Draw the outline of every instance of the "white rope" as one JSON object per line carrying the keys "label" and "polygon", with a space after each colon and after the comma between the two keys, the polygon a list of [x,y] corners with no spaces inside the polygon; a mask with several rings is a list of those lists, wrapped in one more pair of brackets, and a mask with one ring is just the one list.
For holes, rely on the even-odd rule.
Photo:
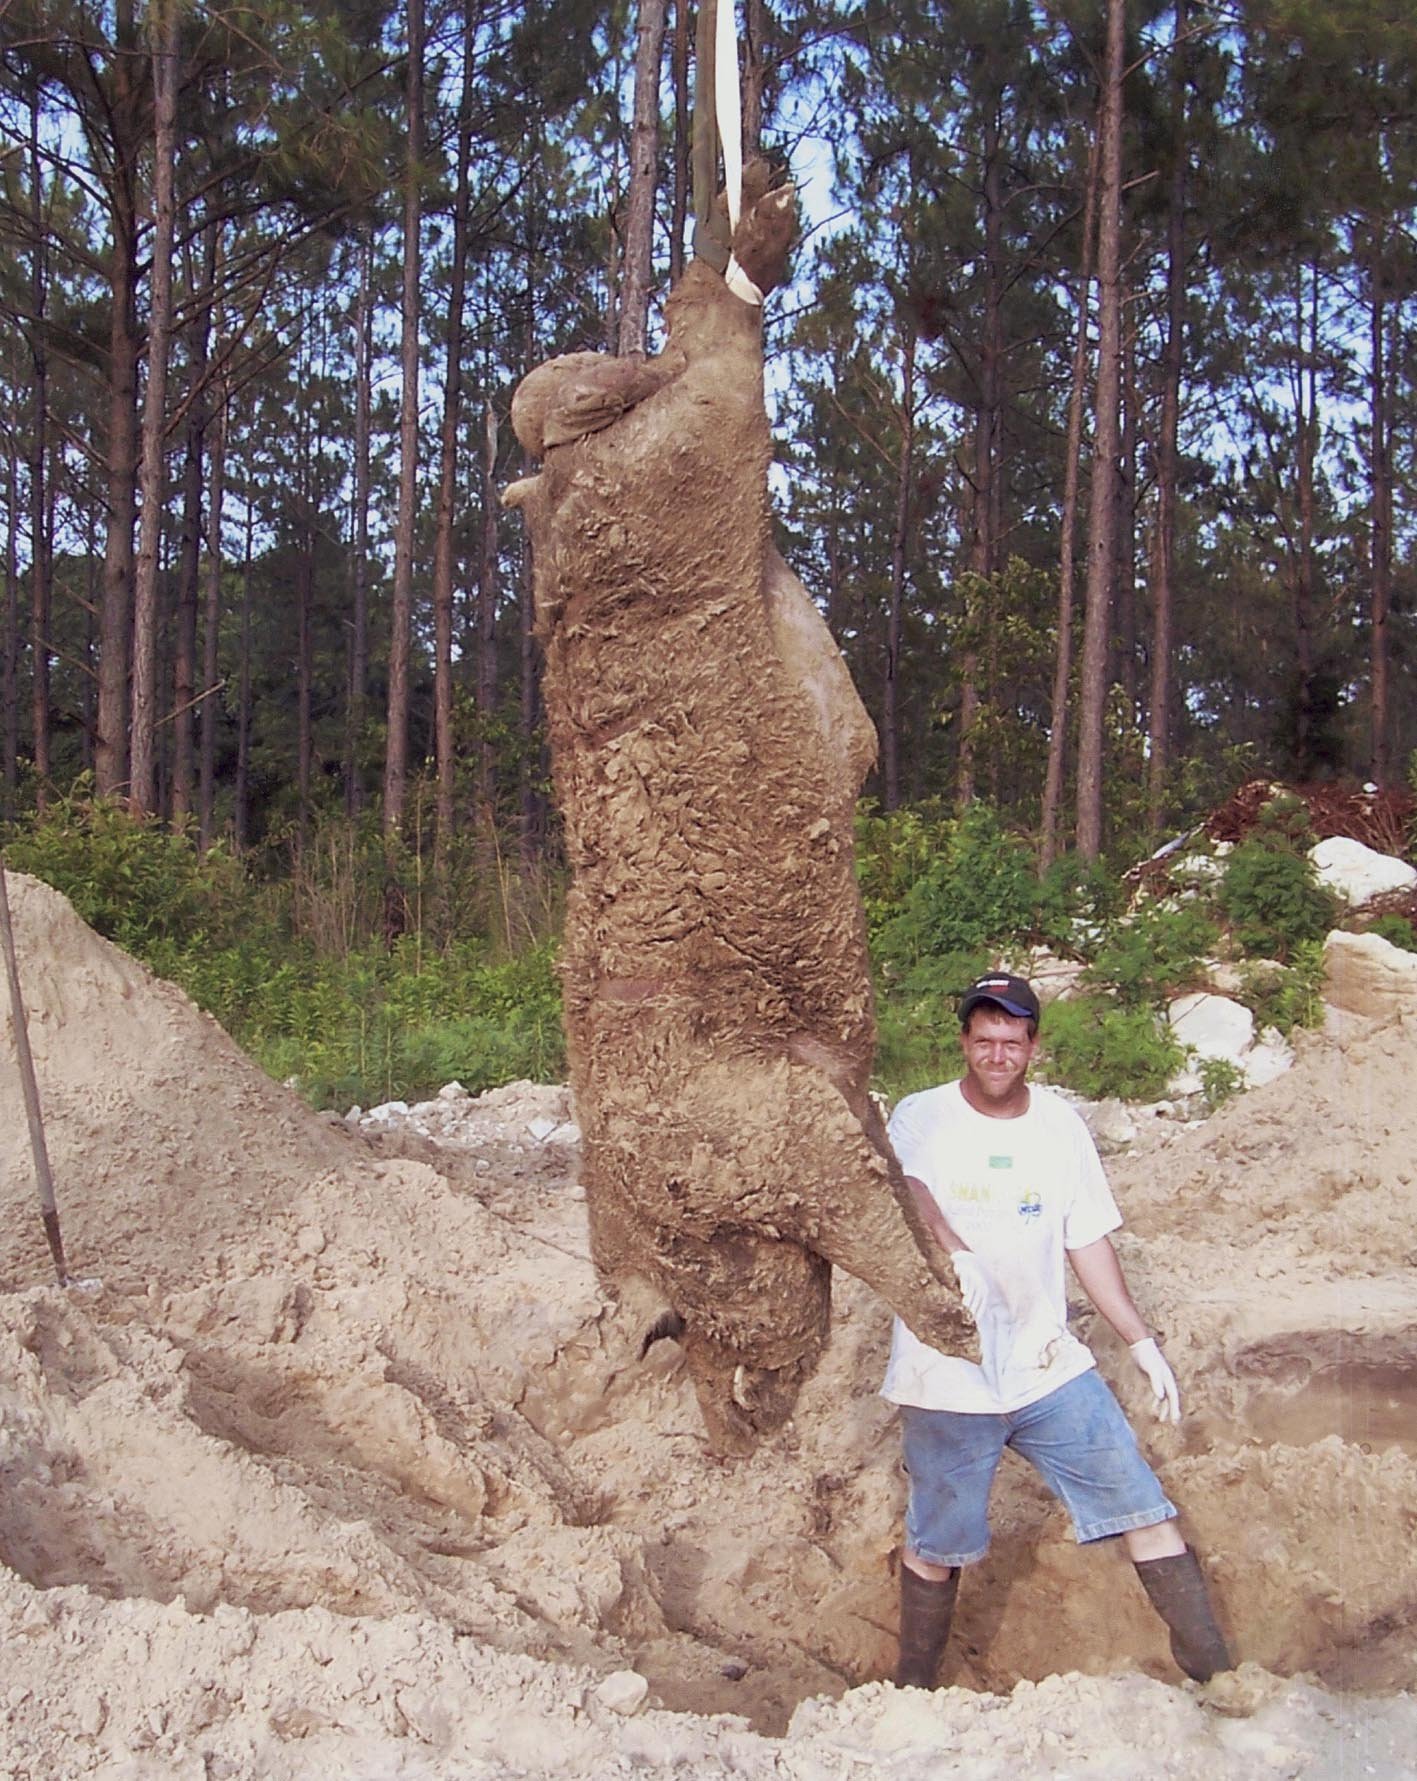
{"label": "white rope", "polygon": [[[736,232],[741,210],[743,161],[740,78],[736,24],[736,0],[717,0],[715,27],[715,104],[724,165],[726,198],[731,233]],[[731,254],[724,276],[728,287],[743,300],[761,306],[764,296]]]}

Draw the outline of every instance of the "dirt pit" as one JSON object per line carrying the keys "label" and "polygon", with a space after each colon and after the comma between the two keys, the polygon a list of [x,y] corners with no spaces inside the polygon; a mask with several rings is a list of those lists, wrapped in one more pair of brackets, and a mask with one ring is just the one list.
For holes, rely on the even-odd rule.
{"label": "dirt pit", "polygon": [[1007,1460],[996,1489],[994,1550],[966,1578],[943,1690],[931,1695],[891,1687],[902,1487],[894,1411],[876,1396],[890,1318],[864,1287],[838,1276],[833,1341],[791,1424],[749,1459],[725,1465],[708,1453],[678,1347],[661,1341],[644,1360],[589,1268],[573,1114],[565,1089],[523,1084],[373,1123],[322,1118],[253,1069],[215,1024],[85,928],[57,893],[18,877],[10,891],[73,1287],[55,1288],[40,1225],[11,1035],[0,1045],[0,1777],[466,1778],[597,1776],[1194,1777],[1417,1775],[1417,1477],[1413,1185],[1417,1154],[1417,1022],[1337,1024],[1303,1044],[1296,1069],[1193,1129],[1162,1126],[1109,1168],[1129,1226],[1118,1242],[1139,1301],[1164,1331],[1188,1413],[1177,1431],[1153,1423],[1124,1352],[1081,1319],[1199,1549],[1243,1668],[1203,1690],[1181,1681],[1121,1552],[1073,1546],[1063,1516],[1026,1469]]}

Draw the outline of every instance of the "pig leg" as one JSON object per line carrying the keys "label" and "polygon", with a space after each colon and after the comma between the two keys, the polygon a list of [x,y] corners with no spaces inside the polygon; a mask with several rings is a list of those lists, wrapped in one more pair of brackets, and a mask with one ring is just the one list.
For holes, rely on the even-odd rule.
{"label": "pig leg", "polygon": [[793,1242],[855,1275],[877,1292],[922,1340],[947,1353],[977,1358],[977,1330],[962,1306],[950,1259],[923,1227],[897,1162],[873,1142],[841,1091],[820,1071],[780,1058],[702,1064],[680,1099],[679,1112],[702,1137],[684,1216],[692,1218],[700,1209],[721,1224],[745,1227]]}

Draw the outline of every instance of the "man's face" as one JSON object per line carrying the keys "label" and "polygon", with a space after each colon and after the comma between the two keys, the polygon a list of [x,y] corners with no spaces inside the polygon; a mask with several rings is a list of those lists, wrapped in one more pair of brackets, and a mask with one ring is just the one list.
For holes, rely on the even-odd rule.
{"label": "man's face", "polygon": [[998,1006],[985,1003],[978,1006],[971,1012],[968,1027],[960,1033],[967,1071],[979,1102],[1002,1105],[1017,1099],[1037,1047],[1037,1036],[1030,1036],[1026,1019],[1010,1015]]}

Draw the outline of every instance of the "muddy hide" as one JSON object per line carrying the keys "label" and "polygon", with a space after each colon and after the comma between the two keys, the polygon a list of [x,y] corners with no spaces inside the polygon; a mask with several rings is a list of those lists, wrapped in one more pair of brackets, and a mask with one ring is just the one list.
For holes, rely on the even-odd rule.
{"label": "muddy hide", "polygon": [[[772,545],[767,482],[771,445],[763,399],[760,307],[733,294],[709,264],[695,259],[668,300],[666,350],[651,360],[572,354],[534,369],[516,393],[512,422],[543,470],[506,492],[529,524],[555,786],[572,876],[562,963],[572,1085],[581,1126],[593,1256],[604,1283],[646,1313],[672,1311],[712,1442],[740,1452],[786,1420],[828,1337],[833,1263],[867,1280],[923,1338],[953,1353],[975,1352],[947,1259],[923,1232],[867,1091],[875,1031],[863,914],[853,869],[852,808],[875,751],[875,734],[820,614]],[[763,291],[776,283],[794,217],[786,188],[748,203],[733,242],[736,258]]]}

